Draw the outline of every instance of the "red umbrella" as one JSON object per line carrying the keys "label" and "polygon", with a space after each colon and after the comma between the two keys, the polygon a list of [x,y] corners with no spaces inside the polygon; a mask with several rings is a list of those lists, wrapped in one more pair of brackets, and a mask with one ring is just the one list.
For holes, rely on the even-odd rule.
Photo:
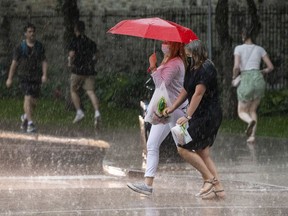
{"label": "red umbrella", "polygon": [[190,41],[198,39],[195,33],[190,29],[173,22],[165,20],[164,20],[157,17],[153,18],[148,18],[129,20],[124,20],[120,22],[110,29],[107,33],[126,35],[158,40],[178,42],[185,43],[189,43]]}

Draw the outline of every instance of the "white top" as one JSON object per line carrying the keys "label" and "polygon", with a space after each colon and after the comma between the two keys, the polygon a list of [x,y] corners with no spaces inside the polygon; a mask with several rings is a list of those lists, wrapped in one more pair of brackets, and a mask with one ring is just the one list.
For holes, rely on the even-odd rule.
{"label": "white top", "polygon": [[255,69],[259,70],[262,57],[264,57],[267,53],[263,48],[257,45],[253,44],[243,44],[235,47],[234,54],[240,56],[240,71],[243,71]]}
{"label": "white top", "polygon": [[[165,84],[170,99],[172,104],[174,103],[181,91],[183,87],[184,81],[185,71],[185,67],[183,62],[181,58],[177,57],[172,59],[163,65],[159,66],[156,71],[151,74],[152,77],[156,87],[159,87],[164,80]],[[184,101],[183,105],[188,105]],[[179,106],[182,107],[184,106]]]}

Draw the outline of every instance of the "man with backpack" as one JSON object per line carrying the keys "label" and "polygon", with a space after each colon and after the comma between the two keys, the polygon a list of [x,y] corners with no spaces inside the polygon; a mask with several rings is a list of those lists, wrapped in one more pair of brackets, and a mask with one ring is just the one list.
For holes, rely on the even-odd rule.
{"label": "man with backpack", "polygon": [[20,45],[15,48],[13,54],[13,59],[10,68],[6,85],[8,88],[12,86],[13,77],[17,68],[17,71],[22,91],[24,94],[24,113],[21,117],[21,129],[29,133],[37,131],[32,119],[33,112],[36,106],[36,99],[40,96],[41,84],[47,82],[47,70],[48,66],[45,54],[45,50],[41,42],[37,41],[35,37],[35,31],[36,29],[34,25],[29,22],[24,28],[24,32],[25,38]]}
{"label": "man with backpack", "polygon": [[72,123],[76,123],[84,118],[84,113],[81,107],[80,98],[78,94],[78,91],[81,87],[85,90],[91,101],[95,111],[94,119],[94,123],[95,127],[98,127],[100,118],[99,105],[98,99],[94,91],[95,77],[96,73],[95,69],[97,48],[96,43],[86,36],[84,32],[85,30],[85,24],[82,20],[75,23],[74,30],[75,36],[71,43],[69,47],[68,63],[71,73],[71,84],[70,86],[71,98],[76,110],[76,115]]}

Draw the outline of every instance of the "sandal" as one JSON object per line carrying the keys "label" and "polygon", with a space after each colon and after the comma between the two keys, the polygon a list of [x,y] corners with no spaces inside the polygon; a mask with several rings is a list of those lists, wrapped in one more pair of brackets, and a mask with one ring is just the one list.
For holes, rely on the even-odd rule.
{"label": "sandal", "polygon": [[[196,197],[203,196],[210,193],[214,190],[214,184],[215,186],[218,182],[218,181],[214,176],[213,179],[205,180],[200,191],[195,195]],[[205,184],[210,184],[210,187],[208,189],[204,190],[203,188]]]}
{"label": "sandal", "polygon": [[247,137],[250,137],[252,133],[253,129],[256,124],[256,122],[257,121],[253,120],[248,124],[248,126],[245,132],[246,132]]}
{"label": "sandal", "polygon": [[225,199],[225,195],[218,195],[218,193],[224,192],[224,189],[220,190],[213,190],[215,189],[211,190],[211,192],[206,194],[207,195],[202,196],[202,199],[204,200],[219,199],[217,200],[224,199]]}

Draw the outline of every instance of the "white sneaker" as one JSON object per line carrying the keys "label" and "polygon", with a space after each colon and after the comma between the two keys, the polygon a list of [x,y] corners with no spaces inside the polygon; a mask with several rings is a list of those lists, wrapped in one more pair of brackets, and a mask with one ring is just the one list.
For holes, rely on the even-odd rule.
{"label": "white sneaker", "polygon": [[82,120],[84,117],[85,116],[84,113],[77,113],[73,121],[73,123],[76,123]]}
{"label": "white sneaker", "polygon": [[101,122],[101,118],[99,115],[98,117],[94,117],[94,124],[95,128],[99,129],[100,127]]}
{"label": "white sneaker", "polygon": [[36,132],[36,128],[34,124],[32,123],[33,124],[28,124],[27,129],[27,133],[31,133]]}
{"label": "white sneaker", "polygon": [[21,130],[26,131],[27,129],[28,124],[28,120],[24,118],[24,114],[22,115],[21,116],[21,127],[20,125]]}
{"label": "white sneaker", "polygon": [[148,187],[144,182],[140,182],[138,183],[128,183],[127,186],[134,191],[139,193],[147,195],[151,195],[153,191],[152,187]]}

